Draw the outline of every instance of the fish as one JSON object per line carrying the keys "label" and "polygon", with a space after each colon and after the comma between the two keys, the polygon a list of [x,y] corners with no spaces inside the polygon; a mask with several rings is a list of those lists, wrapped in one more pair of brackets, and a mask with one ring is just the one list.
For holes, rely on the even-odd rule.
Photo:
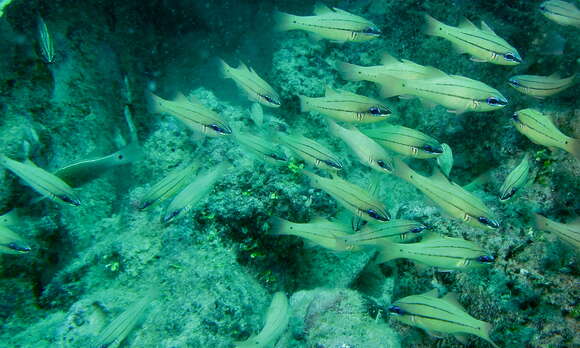
{"label": "fish", "polygon": [[166,176],[150,188],[141,198],[137,206],[139,210],[143,210],[172,197],[183,189],[190,182],[199,166],[198,161],[194,161],[186,166],[177,168],[173,170]]}
{"label": "fish", "polygon": [[380,264],[401,258],[409,259],[414,262],[444,270],[465,270],[481,268],[491,265],[495,259],[479,246],[475,243],[461,238],[456,238],[448,237],[434,233],[429,233],[424,236],[420,242],[407,244],[395,243],[388,243],[382,246],[376,262]]}
{"label": "fish", "polygon": [[32,250],[29,244],[22,238],[20,236],[4,225],[0,225],[0,254],[15,254],[13,255],[21,254],[26,254]]}
{"label": "fish", "polygon": [[274,136],[274,140],[282,144],[308,163],[322,169],[334,171],[338,171],[343,169],[343,165],[339,157],[327,148],[319,143],[302,135],[287,135],[279,132]]}
{"label": "fish", "polygon": [[397,219],[378,224],[374,223],[368,224],[362,227],[358,233],[352,234],[338,235],[336,236],[338,248],[342,250],[358,251],[362,250],[366,247],[380,247],[384,245],[389,245],[393,243],[406,241],[412,241],[418,238],[428,227],[419,222],[408,220]]}
{"label": "fish", "polygon": [[404,156],[422,159],[435,158],[443,153],[443,149],[438,141],[431,137],[419,131],[398,125],[388,124],[384,124],[375,128],[366,130],[362,130],[362,133],[387,149]]}
{"label": "fish", "polygon": [[350,227],[345,224],[340,223],[321,218],[316,218],[307,223],[298,223],[292,222],[276,217],[271,217],[269,223],[271,226],[269,233],[272,235],[291,235],[301,237],[309,242],[327,249],[337,251],[344,251],[348,249],[342,248],[337,244],[337,239],[347,237],[350,233]]}
{"label": "fish", "polygon": [[447,144],[442,142],[441,147],[443,151],[437,158],[437,164],[439,168],[446,177],[449,178],[451,169],[452,169],[454,160],[452,151],[451,147]]}
{"label": "fish", "polygon": [[386,98],[394,96],[415,96],[427,102],[441,105],[446,108],[452,113],[461,114],[468,111],[486,112],[498,110],[508,105],[508,100],[497,90],[489,86],[482,82],[465,77],[456,75],[449,75],[440,70],[430,67],[429,75],[426,79],[408,80],[400,79],[396,77],[389,76],[385,76],[383,85],[381,83],[381,95]]}
{"label": "fish", "polygon": [[517,111],[512,116],[511,121],[518,131],[532,141],[533,143],[551,148],[559,148],[573,155],[576,159],[580,160],[580,140],[566,136],[555,126],[550,116],[546,115],[535,109],[529,108]]}
{"label": "fish", "polygon": [[352,42],[362,42],[372,40],[380,37],[381,32],[377,25],[366,19],[343,10],[336,8],[330,8],[320,3],[315,3],[314,16],[298,16],[278,11],[274,13],[275,31],[283,31],[300,30],[308,32],[314,40],[326,39],[337,43]]}
{"label": "fish", "polygon": [[14,208],[9,211],[1,215],[0,216],[0,226],[14,226],[19,224],[20,219],[17,208]]}
{"label": "fish", "polygon": [[309,97],[301,95],[298,96],[300,101],[301,112],[317,112],[337,121],[364,124],[379,122],[388,119],[392,114],[392,110],[385,104],[373,98],[368,97],[345,91],[333,89],[327,86],[324,97]]}
{"label": "fish", "polygon": [[462,342],[465,342],[464,334],[470,334],[475,335],[487,341],[495,348],[500,348],[491,339],[489,333],[491,326],[489,323],[476,319],[469,315],[461,305],[457,301],[455,294],[449,293],[442,298],[437,298],[437,289],[420,295],[411,295],[398,300],[388,307],[388,312],[397,320],[408,325],[414,326],[422,329],[433,335],[442,334],[449,334],[453,335]]}
{"label": "fish", "polygon": [[174,100],[167,100],[149,92],[149,108],[152,113],[161,113],[168,114],[178,119],[189,128],[194,131],[201,134],[213,137],[228,135],[232,133],[231,129],[226,122],[220,115],[204,106],[200,101],[187,99],[183,94],[179,93]]}
{"label": "fish", "polygon": [[257,157],[259,159],[273,165],[280,166],[288,164],[288,160],[284,152],[277,148],[275,144],[264,137],[260,135],[255,135],[245,132],[241,132],[237,131],[234,136],[235,140],[246,150]]}
{"label": "fish", "polygon": [[542,3],[539,8],[540,12],[547,18],[558,24],[566,26],[572,26],[580,29],[580,10],[572,3],[567,2],[558,0],[550,0]]}
{"label": "fish", "polygon": [[541,230],[547,231],[553,233],[561,240],[575,249],[577,253],[580,253],[580,219],[576,218],[572,222],[566,223],[560,223],[549,219],[539,214],[534,214],[534,218],[533,223],[535,228]]}
{"label": "fish", "polygon": [[410,80],[428,78],[430,69],[426,67],[405,59],[400,60],[387,53],[383,53],[381,63],[381,65],[375,66],[361,66],[344,62],[337,62],[335,67],[343,79],[350,81],[368,81],[381,85],[385,83],[384,78],[393,76],[401,79]]}
{"label": "fish", "polygon": [[362,164],[381,173],[391,174],[393,170],[392,157],[377,143],[354,127],[345,128],[340,126],[333,121],[329,121],[329,127],[331,134],[343,140],[353,152]]}
{"label": "fish", "polygon": [[245,341],[235,342],[235,348],[261,348],[274,347],[277,341],[286,330],[288,326],[290,318],[290,308],[288,299],[283,292],[276,292],[273,296],[271,303],[266,314],[264,326],[260,332],[256,335],[253,335]]}
{"label": "fish", "polygon": [[506,201],[513,197],[517,192],[528,184],[532,180],[531,175],[532,175],[530,166],[529,155],[525,154],[524,158],[522,160],[519,165],[514,168],[509,174],[504,181],[499,191],[499,197],[500,201]]}
{"label": "fish", "polygon": [[218,60],[222,77],[226,79],[232,79],[238,87],[240,89],[246,94],[249,100],[257,102],[264,106],[272,108],[279,108],[282,104],[281,99],[278,93],[251,68],[248,68],[242,61],[237,68],[233,68],[221,59]]}
{"label": "fish", "polygon": [[435,170],[431,177],[427,177],[419,174],[412,169],[399,158],[395,158],[394,174],[411,184],[441,207],[441,209],[453,217],[461,220],[474,227],[488,229],[496,229],[500,227],[499,223],[493,215],[490,209],[477,197],[460,186],[450,180],[442,174],[439,170]]}
{"label": "fish", "polygon": [[548,76],[530,75],[519,75],[509,78],[508,83],[511,87],[524,94],[529,95],[538,99],[543,99],[547,97],[555,95],[562,92],[575,84],[576,73],[566,78],[561,78],[557,72],[553,74]]}
{"label": "fish", "polygon": [[0,153],[0,166],[3,166],[12,172],[28,185],[43,196],[55,202],[75,206],[81,206],[81,201],[75,190],[64,181],[57,176],[33,164],[23,163],[16,161]]}
{"label": "fish", "polygon": [[262,127],[264,123],[264,114],[262,106],[258,103],[253,103],[250,110],[250,116],[252,120],[258,127]]}
{"label": "fish", "polygon": [[133,163],[143,157],[143,152],[138,143],[132,143],[118,151],[109,155],[103,157],[78,161],[65,166],[52,173],[67,183],[72,187],[79,187],[100,176],[109,170],[116,167]]}
{"label": "fish", "polygon": [[494,64],[511,66],[520,64],[523,60],[517,50],[505,40],[499,36],[483,21],[481,21],[481,28],[476,27],[472,22],[465,18],[461,22],[458,27],[449,26],[428,15],[425,15],[426,23],[424,27],[424,33],[431,36],[441,37],[451,42],[454,48],[461,54],[469,54],[472,61],[479,62],[488,62]]}
{"label": "fish", "polygon": [[348,210],[358,216],[369,219],[372,221],[385,222],[391,220],[391,216],[382,203],[367,191],[362,188],[343,179],[331,173],[331,178],[325,178],[305,170],[301,171],[309,178],[312,185],[324,191],[336,200]]}
{"label": "fish", "polygon": [[225,175],[227,169],[230,168],[230,163],[222,163],[197,176],[193,181],[183,188],[172,200],[166,210],[162,220],[165,223],[172,221],[178,216],[192,209],[194,205],[208,194],[216,183],[218,181]]}
{"label": "fish", "polygon": [[38,20],[38,30],[40,51],[44,61],[48,64],[54,63],[55,59],[55,54],[54,45],[52,37],[44,20],[39,15]]}

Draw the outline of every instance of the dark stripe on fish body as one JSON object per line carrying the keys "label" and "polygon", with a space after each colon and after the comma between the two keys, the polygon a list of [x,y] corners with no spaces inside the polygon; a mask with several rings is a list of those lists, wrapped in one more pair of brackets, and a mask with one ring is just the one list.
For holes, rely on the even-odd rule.
{"label": "dark stripe on fish body", "polygon": [[529,124],[527,124],[521,121],[521,119],[520,118],[518,122],[522,125],[525,126],[538,133],[556,142],[558,142],[560,143],[561,141],[554,137],[550,135],[541,130],[546,128],[546,126],[540,122],[538,122],[534,119],[536,118],[531,118],[530,122],[531,121],[536,121],[536,123],[542,128],[536,128]]}
{"label": "dark stripe on fish body", "polygon": [[[479,45],[465,39],[459,37],[451,33],[449,33],[449,35],[459,40],[471,45],[479,48],[483,50],[497,54],[500,53],[494,51],[490,49]],[[509,51],[512,47],[506,46],[502,43],[496,42],[487,38],[476,35],[463,32],[462,33],[462,34],[476,38],[478,38],[484,40],[502,47]]]}
{"label": "dark stripe on fish body", "polygon": [[[443,191],[449,195],[451,195],[454,197],[456,197],[462,202],[468,206],[478,211],[482,211],[481,208],[478,207],[468,202],[461,197],[456,195],[452,195],[450,191],[443,189],[440,190]],[[448,200],[444,200],[454,207],[461,211],[466,212],[466,210],[467,209],[461,208],[455,204],[452,203]],[[434,192],[429,190],[429,185],[424,185],[428,188],[424,189],[430,192],[437,197],[441,197]],[[483,211],[485,215],[486,214],[490,214],[486,211]],[[472,216],[468,214],[467,214],[465,215]]]}
{"label": "dark stripe on fish body", "polygon": [[480,327],[476,327],[459,322],[456,321],[439,318],[434,317],[415,313],[405,313],[405,315],[409,315],[427,319],[431,319],[433,320],[445,322],[458,325],[461,326],[478,330],[482,329]]}
{"label": "dark stripe on fish body", "polygon": [[562,11],[560,12],[552,11],[546,8],[543,10],[549,13],[564,17],[572,19],[579,19],[579,17],[576,17],[568,15],[569,9],[562,7],[559,6],[559,4],[550,4],[553,6],[559,8],[557,9]]}
{"label": "dark stripe on fish body", "polygon": [[456,314],[444,308],[429,304],[417,302],[402,302],[401,304],[407,305],[411,305],[424,306],[433,309],[439,310],[447,313],[453,315],[455,315]]}
{"label": "dark stripe on fish body", "polygon": [[[517,81],[520,86],[517,87],[521,87],[534,90],[541,90],[546,91],[555,90],[563,88],[565,88],[568,83],[569,82],[564,82],[560,85],[555,85],[557,86],[543,88],[541,87],[532,87],[521,82],[525,82],[539,84],[549,84],[552,82],[548,81],[545,81],[523,80],[520,78],[518,78]],[[557,83],[562,81],[554,81],[553,83]]]}
{"label": "dark stripe on fish body", "polygon": [[[312,146],[301,142],[299,142],[301,145],[310,149],[314,152],[323,156],[324,157],[334,158],[334,156],[328,154],[323,152]],[[315,160],[319,161],[321,160],[317,157],[303,150],[298,149],[296,145],[291,144],[287,142],[284,142],[286,146],[297,149],[294,151],[305,153],[309,156],[314,158]]]}

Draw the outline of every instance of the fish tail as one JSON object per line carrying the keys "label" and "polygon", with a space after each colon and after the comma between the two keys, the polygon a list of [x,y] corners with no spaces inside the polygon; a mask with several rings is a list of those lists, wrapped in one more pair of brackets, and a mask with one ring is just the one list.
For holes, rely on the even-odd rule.
{"label": "fish tail", "polygon": [[269,235],[287,235],[286,229],[286,225],[288,221],[278,217],[274,216],[272,216],[268,221],[269,225],[271,226],[268,232]]}
{"label": "fish tail", "polygon": [[335,122],[329,119],[328,121],[328,125],[331,136],[332,135],[340,138],[342,134],[341,133],[341,132],[343,128],[340,126]]}
{"label": "fish tail", "polygon": [[490,323],[486,322],[482,322],[482,329],[481,335],[480,337],[487,341],[495,348],[499,348],[499,346],[494,343],[491,339],[489,335],[489,331],[490,332],[492,327]]}
{"label": "fish tail", "polygon": [[405,80],[400,79],[392,76],[385,76],[381,78],[380,89],[380,95],[384,98],[389,98],[395,96],[400,96],[408,94],[407,91]]}
{"label": "fish tail", "polygon": [[396,259],[401,258],[401,252],[399,248],[398,249],[397,244],[393,243],[385,242],[386,243],[382,246],[375,263],[378,264],[385,263]]}
{"label": "fish tail", "polygon": [[578,160],[580,161],[580,139],[571,139],[567,147],[567,151],[571,154]]}
{"label": "fish tail", "polygon": [[424,17],[425,19],[425,23],[422,29],[424,34],[432,36],[440,36],[440,31],[443,27],[444,24],[427,14],[426,13]]}
{"label": "fish tail", "polygon": [[296,21],[296,16],[286,13],[278,11],[275,11],[274,16],[274,20],[275,24],[274,26],[274,30],[279,32],[286,31],[294,30],[298,28]]}
{"label": "fish tail", "polygon": [[535,229],[536,228],[541,230],[545,230],[546,228],[547,223],[548,219],[543,216],[539,214],[534,214],[533,221]]}
{"label": "fish tail", "polygon": [[223,78],[231,78],[231,70],[233,70],[233,68],[226,63],[223,59],[219,58],[217,59],[220,71],[220,75],[221,74]]}
{"label": "fish tail", "polygon": [[399,158],[398,157],[393,159],[393,175],[394,175],[408,182],[411,182],[412,173],[414,172],[408,165]]}
{"label": "fish tail", "polygon": [[351,81],[359,81],[363,80],[362,74],[361,67],[354,64],[343,62],[337,62],[335,66],[336,69],[344,80]]}
{"label": "fish tail", "polygon": [[161,105],[162,99],[149,90],[146,91],[146,96],[147,108],[150,113],[163,113],[164,111]]}
{"label": "fish tail", "polygon": [[311,108],[309,104],[309,99],[311,99],[307,97],[302,95],[298,95],[298,97],[300,102],[300,106],[301,112],[307,112],[311,111]]}

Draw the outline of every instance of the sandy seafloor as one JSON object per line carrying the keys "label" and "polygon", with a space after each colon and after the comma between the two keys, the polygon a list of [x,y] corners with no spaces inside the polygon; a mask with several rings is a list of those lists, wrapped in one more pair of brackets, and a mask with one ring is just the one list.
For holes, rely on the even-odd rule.
{"label": "sandy seafloor", "polygon": [[[78,189],[83,203],[80,207],[61,206],[39,196],[8,171],[0,170],[0,210],[18,209],[20,221],[14,229],[33,246],[26,255],[0,255],[0,347],[88,347],[105,325],[154,287],[159,294],[149,306],[142,323],[132,330],[120,347],[230,347],[262,329],[264,314],[275,291],[287,293],[292,312],[288,328],[275,347],[353,348],[463,346],[452,337],[434,338],[375,310],[406,296],[436,289],[455,292],[469,314],[492,324],[491,338],[501,347],[579,347],[578,261],[576,252],[551,234],[531,228],[531,215],[537,212],[564,223],[579,214],[580,165],[570,154],[536,145],[517,132],[509,120],[514,111],[533,106],[553,115],[554,123],[567,135],[579,138],[578,86],[542,101],[520,94],[505,83],[509,77],[517,74],[568,75],[578,70],[579,29],[560,26],[538,13],[539,1],[414,1],[404,0],[330,1],[326,3],[366,17],[381,27],[383,37],[369,42],[340,44],[314,40],[302,32],[272,33],[274,9],[305,15],[311,14],[313,1],[111,1],[12,1],[0,19],[0,150],[18,160],[30,159],[42,168],[53,170],[80,159],[113,153],[129,140],[123,109],[129,103],[145,155],[140,161],[110,171]],[[313,187],[292,167],[275,167],[258,160],[228,137],[206,138],[196,136],[172,116],[149,113],[144,92],[149,89],[168,99],[180,92],[194,96],[238,128],[257,131],[248,111],[251,105],[230,80],[221,79],[216,62],[218,56],[235,65],[240,59],[257,71],[281,94],[283,107],[265,110],[265,125],[282,123],[293,131],[316,139],[338,153],[346,164],[343,177],[364,187],[372,172],[358,163],[344,144],[330,136],[322,115],[300,113],[297,95],[322,96],[325,84],[378,98],[377,90],[371,83],[343,81],[333,67],[336,60],[376,66],[383,52],[479,80],[499,89],[510,101],[502,111],[451,115],[442,107],[424,108],[418,100],[388,100],[395,114],[389,122],[417,129],[451,146],[455,156],[451,179],[462,185],[493,168],[491,182],[475,192],[502,222],[498,230],[479,230],[449,217],[412,186],[393,176],[381,176],[379,195],[393,216],[431,224],[438,232],[475,241],[497,258],[493,267],[469,272],[435,272],[430,268],[419,269],[404,259],[374,267],[374,252],[338,253],[306,245],[299,238],[267,235],[267,221],[271,215],[299,222],[336,215],[341,209],[331,197]],[[167,202],[143,212],[135,208],[144,192],[174,168],[194,159],[207,168],[225,161],[234,164],[212,191],[184,217],[168,225],[161,222]],[[449,42],[421,34],[424,12],[455,26],[463,15],[475,21],[483,20],[520,51],[525,61],[516,68],[475,62],[454,52]],[[525,154],[529,154],[537,173],[535,181],[508,203],[499,203],[496,192],[507,174]],[[38,52],[37,16],[41,14],[55,40],[55,63],[45,64]],[[467,347],[490,347],[486,341],[470,335]],[[426,173],[433,162],[414,160],[411,165]],[[124,76],[128,77],[132,98],[129,102],[124,91]]]}

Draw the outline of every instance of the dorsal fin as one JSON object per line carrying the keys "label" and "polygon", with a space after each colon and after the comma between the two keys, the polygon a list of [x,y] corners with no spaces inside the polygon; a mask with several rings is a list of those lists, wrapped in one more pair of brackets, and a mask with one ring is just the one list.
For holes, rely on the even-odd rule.
{"label": "dorsal fin", "polygon": [[386,52],[383,52],[381,59],[381,64],[384,65],[388,65],[397,63],[401,62],[398,59]]}
{"label": "dorsal fin", "polygon": [[458,27],[462,29],[467,29],[474,30],[472,29],[478,30],[478,28],[468,19],[464,17],[463,16]]}
{"label": "dorsal fin", "polygon": [[486,22],[482,20],[481,23],[481,30],[497,36],[497,35],[489,26]]}
{"label": "dorsal fin", "polygon": [[555,72],[547,77],[550,77],[548,78],[561,79],[561,75],[557,72]]}
{"label": "dorsal fin", "polygon": [[181,103],[185,102],[189,102],[189,101],[182,92],[178,92],[175,97],[172,101],[177,102],[181,102]]}
{"label": "dorsal fin", "polygon": [[240,61],[238,66],[237,69],[237,70],[250,71],[246,64],[244,62]]}
{"label": "dorsal fin", "polygon": [[325,96],[335,96],[341,94],[340,91],[336,90],[331,87],[327,85],[325,87]]}
{"label": "dorsal fin", "polygon": [[465,311],[464,307],[459,303],[457,299],[457,295],[453,292],[450,292],[446,294],[446,295],[442,297],[442,299],[455,306],[463,311]]}
{"label": "dorsal fin", "polygon": [[408,65],[424,68],[425,67],[412,61],[405,59],[400,60],[405,64]]}
{"label": "dorsal fin", "polygon": [[425,79],[441,77],[449,76],[446,73],[436,68],[431,66],[427,66],[426,68],[425,66]]}
{"label": "dorsal fin", "polygon": [[432,174],[430,178],[435,181],[445,183],[451,183],[451,182],[448,177],[444,174],[438,166],[434,166],[432,172]]}
{"label": "dorsal fin", "polygon": [[317,2],[314,7],[314,14],[317,15],[321,15],[331,13],[335,12],[334,11],[321,2]]}
{"label": "dorsal fin", "polygon": [[435,288],[433,289],[428,291],[420,295],[433,297],[437,298],[439,297],[439,293],[437,289]]}

